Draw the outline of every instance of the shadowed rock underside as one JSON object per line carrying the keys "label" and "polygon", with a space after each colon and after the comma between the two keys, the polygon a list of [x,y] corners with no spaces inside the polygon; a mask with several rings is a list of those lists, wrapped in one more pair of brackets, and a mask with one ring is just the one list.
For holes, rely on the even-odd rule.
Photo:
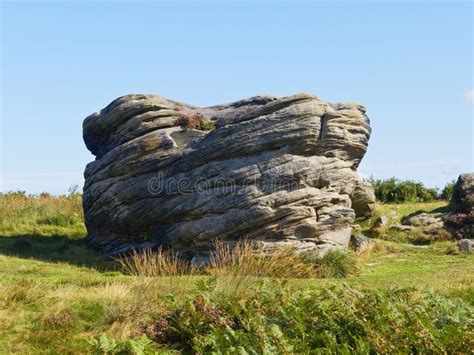
{"label": "shadowed rock underside", "polygon": [[88,164],[85,171],[84,210],[90,245],[110,254],[118,254],[137,248],[162,246],[191,255],[206,255],[216,237],[232,243],[242,238],[258,241],[269,247],[292,246],[300,250],[315,249],[323,253],[331,249],[347,249],[356,212],[351,208],[353,195],[357,201],[357,209],[366,215],[373,208],[373,193],[358,177],[356,170],[366,151],[371,129],[363,106],[356,104],[331,104],[312,95],[304,93],[286,97],[259,96],[228,104],[204,108],[197,107],[165,99],[155,95],[128,95],[115,100],[105,108],[87,117],[83,124],[83,135],[87,148],[96,156],[96,160]]}

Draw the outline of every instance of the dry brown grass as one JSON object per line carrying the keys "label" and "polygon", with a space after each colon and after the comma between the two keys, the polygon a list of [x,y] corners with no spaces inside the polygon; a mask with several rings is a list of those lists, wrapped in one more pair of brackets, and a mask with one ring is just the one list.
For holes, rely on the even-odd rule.
{"label": "dry brown grass", "polygon": [[134,249],[129,256],[122,256],[116,259],[126,273],[136,276],[152,277],[161,276],[176,276],[189,275],[193,273],[193,269],[190,265],[190,262],[182,259],[178,254],[163,250],[160,246],[159,250],[145,249],[138,251]]}
{"label": "dry brown grass", "polygon": [[314,276],[314,270],[312,265],[300,258],[293,249],[283,248],[271,250],[271,253],[263,247],[248,241],[242,240],[233,245],[226,244],[220,240],[216,240],[211,255],[209,268],[207,269],[208,273],[214,276],[237,276],[266,277],[293,278],[308,278]]}
{"label": "dry brown grass", "polygon": [[200,113],[196,113],[191,115],[189,114],[182,114],[178,121],[178,125],[179,125],[185,128],[202,130],[205,131],[209,131],[214,129],[215,128],[213,122],[212,122],[201,114]]}
{"label": "dry brown grass", "polygon": [[293,250],[286,248],[272,250],[271,253],[263,247],[253,243],[244,240],[232,245],[227,244],[219,240],[214,242],[214,247],[210,257],[210,266],[206,269],[206,273],[214,276],[216,281],[215,290],[226,294],[230,297],[237,297],[244,292],[249,292],[259,279],[264,278],[309,278],[314,276],[314,270],[312,265],[299,257]]}
{"label": "dry brown grass", "polygon": [[255,280],[260,277],[281,278],[310,278],[315,276],[314,265],[298,256],[294,250],[286,248],[274,249],[270,253],[267,249],[252,242],[243,240],[231,245],[218,240],[214,242],[213,248],[210,252],[210,264],[206,267],[199,269],[191,266],[189,261],[181,259],[179,255],[162,249],[155,250],[145,249],[139,251],[133,250],[131,254],[117,259],[123,271],[129,274],[144,278],[144,287],[143,292],[150,288],[156,290],[158,283],[162,289],[174,290],[172,283],[178,280],[175,276],[181,276],[185,278],[200,274],[212,275],[216,280],[216,290],[236,293],[255,284]]}
{"label": "dry brown grass", "polygon": [[71,326],[74,324],[74,320],[72,315],[68,312],[64,311],[59,313],[49,315],[45,317],[44,316],[43,323],[44,325],[52,327],[66,327]]}
{"label": "dry brown grass", "polygon": [[369,244],[368,248],[365,251],[358,255],[359,262],[363,262],[366,260],[372,258],[370,257],[375,257],[386,254],[400,253],[404,252],[404,248],[403,248],[395,243],[382,240],[377,240],[374,242]]}

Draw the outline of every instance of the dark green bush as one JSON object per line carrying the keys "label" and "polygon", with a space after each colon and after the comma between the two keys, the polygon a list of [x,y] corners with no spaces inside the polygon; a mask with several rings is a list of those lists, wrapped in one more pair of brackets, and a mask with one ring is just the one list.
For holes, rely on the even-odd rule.
{"label": "dark green bush", "polygon": [[427,202],[438,199],[438,188],[426,188],[423,183],[414,181],[406,180],[404,181],[394,178],[383,180],[377,180],[370,177],[369,181],[373,186],[376,199],[381,202],[388,203],[421,202]]}
{"label": "dark green bush", "polygon": [[453,181],[447,183],[443,189],[440,195],[440,198],[447,201],[450,201],[452,198],[453,193],[455,185],[456,185],[456,181],[453,180]]}

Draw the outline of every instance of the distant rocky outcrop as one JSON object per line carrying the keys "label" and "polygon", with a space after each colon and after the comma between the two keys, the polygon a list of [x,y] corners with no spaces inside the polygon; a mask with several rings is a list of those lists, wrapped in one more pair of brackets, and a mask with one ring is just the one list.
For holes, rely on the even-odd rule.
{"label": "distant rocky outcrop", "polygon": [[452,203],[455,209],[455,212],[445,217],[445,223],[447,227],[454,231],[455,237],[459,239],[464,238],[474,238],[474,173],[466,173],[460,175],[458,179],[453,192]]}
{"label": "distant rocky outcrop", "polygon": [[454,189],[452,198],[452,202],[456,208],[458,212],[465,213],[469,213],[474,211],[474,173],[464,173],[459,176]]}
{"label": "distant rocky outcrop", "polygon": [[402,227],[410,227],[404,231],[415,232],[419,232],[432,235],[436,237],[450,233],[455,239],[470,238],[474,238],[474,173],[466,173],[460,175],[455,186],[449,210],[434,211],[430,212],[422,211],[418,211],[401,219],[404,226],[392,226],[393,229],[402,230]]}
{"label": "distant rocky outcrop", "polygon": [[332,104],[306,93],[285,97],[259,96],[227,104],[203,108],[177,102],[154,95],[128,95],[119,98],[100,111],[88,116],[83,123],[83,136],[87,147],[97,158],[86,166],[83,202],[89,245],[111,254],[117,254],[139,248],[163,246],[192,256],[206,254],[217,237],[231,244],[243,237],[269,246],[291,246],[301,250],[314,249],[322,253],[332,249],[347,249],[351,235],[351,227],[357,215],[366,216],[372,212],[374,200],[371,188],[358,177],[356,170],[367,149],[371,128],[363,106],[356,104]]}

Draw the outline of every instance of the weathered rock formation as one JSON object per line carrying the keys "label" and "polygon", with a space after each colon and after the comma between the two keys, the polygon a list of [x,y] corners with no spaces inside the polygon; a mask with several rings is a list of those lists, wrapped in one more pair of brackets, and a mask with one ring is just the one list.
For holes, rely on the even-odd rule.
{"label": "weathered rock formation", "polygon": [[330,249],[348,247],[355,215],[351,200],[355,195],[359,211],[366,214],[371,207],[362,205],[364,200],[371,201],[371,191],[358,177],[356,170],[366,151],[371,129],[363,106],[356,104],[331,104],[309,94],[298,94],[289,97],[259,96],[228,104],[201,108],[169,100],[153,95],[128,95],[115,100],[105,108],[87,117],[83,124],[83,136],[88,149],[96,156],[96,160],[88,164],[85,171],[84,210],[90,245],[111,254],[126,252],[133,248],[162,246],[193,255],[207,253],[214,239],[219,238],[231,243],[241,238],[256,240],[268,246],[290,245],[300,250],[315,249],[324,252]]}
{"label": "weathered rock formation", "polygon": [[455,212],[445,217],[445,223],[452,231],[454,229],[455,237],[459,239],[464,238],[474,238],[474,173],[465,173],[460,175],[455,186],[452,199],[452,203],[455,208]]}
{"label": "weathered rock formation", "polygon": [[[422,233],[430,235],[434,238],[439,237],[446,237],[448,232],[454,239],[470,238],[474,238],[474,173],[466,173],[460,175],[454,189],[451,203],[451,207],[447,212],[446,210],[426,212],[421,210],[402,218],[402,222],[405,226],[392,226],[392,228],[400,231],[404,231]],[[410,227],[404,230],[403,227]]]}
{"label": "weathered rock formation", "polygon": [[464,173],[459,176],[454,189],[453,194],[452,201],[458,212],[467,213],[474,211],[474,173]]}
{"label": "weathered rock formation", "polygon": [[374,212],[376,199],[372,185],[366,181],[362,181],[358,184],[357,184],[351,196],[352,203],[352,207],[356,215],[357,219],[366,219],[372,216]]}

